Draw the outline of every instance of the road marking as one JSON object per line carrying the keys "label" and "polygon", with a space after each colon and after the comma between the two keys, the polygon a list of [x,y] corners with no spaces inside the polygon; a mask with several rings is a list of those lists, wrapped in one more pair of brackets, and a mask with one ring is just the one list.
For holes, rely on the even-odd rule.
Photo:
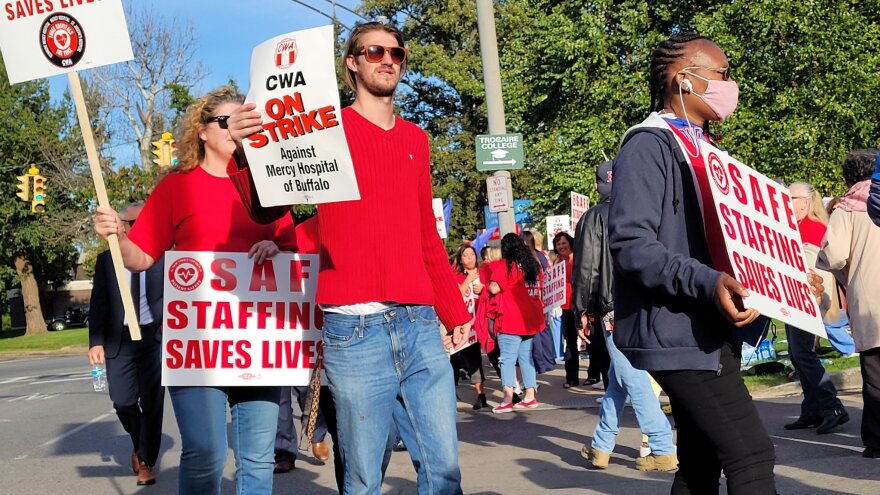
{"label": "road marking", "polygon": [[85,377],[70,378],[50,380],[37,381],[31,382],[32,385],[53,383],[73,381],[89,380],[92,377],[88,376],[83,376]]}
{"label": "road marking", "polygon": [[37,393],[29,395],[16,397],[9,399],[8,398],[8,402],[15,402],[19,400],[25,400],[29,401],[34,400],[44,400],[53,398],[58,396],[58,394],[47,394]]}
{"label": "road marking", "polygon": [[0,381],[0,385],[19,382],[30,379],[37,378],[36,376],[19,376],[21,377],[16,377]]}
{"label": "road marking", "polygon": [[12,363],[33,362],[31,361],[43,360],[48,359],[45,357],[39,357],[41,358],[19,359],[14,359],[2,361],[0,361],[0,364]]}
{"label": "road marking", "polygon": [[773,435],[768,435],[772,438],[780,439],[809,444],[816,445],[831,447],[835,447],[860,453],[863,451],[864,447],[859,447],[848,445],[844,445],[825,442],[814,441],[802,439],[781,436]]}
{"label": "road marking", "polygon": [[83,430],[93,424],[103,420],[104,419],[114,413],[114,410],[111,411],[96,417],[86,423],[81,424],[73,429],[54,438],[40,445],[40,447],[45,447],[53,444],[67,437],[75,434]]}

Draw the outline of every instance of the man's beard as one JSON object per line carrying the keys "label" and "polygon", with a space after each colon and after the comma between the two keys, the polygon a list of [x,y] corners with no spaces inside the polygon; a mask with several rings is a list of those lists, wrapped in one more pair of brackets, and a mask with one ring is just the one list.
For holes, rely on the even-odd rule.
{"label": "man's beard", "polygon": [[384,85],[365,80],[358,81],[358,85],[363,87],[367,92],[376,97],[392,97],[397,87],[397,82],[389,86]]}

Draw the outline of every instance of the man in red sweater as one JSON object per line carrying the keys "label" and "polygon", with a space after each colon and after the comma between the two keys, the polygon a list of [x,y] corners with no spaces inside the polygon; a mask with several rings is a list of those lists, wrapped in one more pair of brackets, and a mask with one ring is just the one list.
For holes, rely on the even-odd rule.
{"label": "man in red sweater", "polygon": [[[345,81],[356,94],[354,104],[342,110],[342,119],[362,199],[318,205],[318,226],[321,262],[317,299],[324,313],[323,343],[326,375],[336,404],[339,438],[345,471],[343,494],[371,495],[380,493],[382,457],[393,419],[417,469],[419,494],[460,494],[454,384],[445,349],[465,343],[470,327],[470,315],[465,307],[435,225],[432,204],[429,143],[424,130],[394,115],[393,95],[405,67],[407,54],[400,31],[390,24],[371,22],[354,28],[345,51]],[[246,104],[228,117],[230,135],[240,145],[243,138],[261,129],[261,116],[253,104]],[[438,319],[454,331],[442,339],[438,327]]]}

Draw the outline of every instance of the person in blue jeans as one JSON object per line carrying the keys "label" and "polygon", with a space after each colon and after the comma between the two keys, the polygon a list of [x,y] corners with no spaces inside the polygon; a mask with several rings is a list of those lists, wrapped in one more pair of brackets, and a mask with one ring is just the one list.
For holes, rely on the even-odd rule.
{"label": "person in blue jeans", "polygon": [[[586,341],[597,332],[603,332],[610,360],[605,396],[601,404],[599,422],[594,432],[591,446],[584,445],[580,454],[592,462],[592,466],[603,469],[608,467],[619,429],[619,421],[628,394],[642,432],[647,438],[651,453],[636,459],[636,468],[643,471],[671,471],[676,469],[678,463],[670,425],[661,408],[646,371],[635,369],[615,345],[610,330],[613,325],[613,266],[608,241],[608,213],[613,171],[611,161],[598,165],[596,173],[597,187],[601,200],[584,214],[578,222],[573,252],[571,310],[575,317],[578,336]],[[594,327],[588,323],[593,315]]]}
{"label": "person in blue jeans", "polygon": [[[535,365],[532,354],[534,336],[545,328],[541,290],[542,271],[539,264],[520,237],[512,232],[502,237],[501,246],[503,262],[495,265],[489,278],[488,291],[501,300],[501,312],[496,316],[494,326],[500,351],[501,376],[504,396],[501,403],[493,409],[493,414],[506,413],[518,409],[531,409],[539,406],[535,394],[537,387]],[[524,395],[522,400],[514,405],[514,393],[517,363],[523,379]]]}
{"label": "person in blue jeans", "polygon": [[626,398],[629,397],[642,433],[647,436],[651,453],[647,456],[636,458],[635,468],[641,471],[675,471],[678,463],[671,427],[652,388],[647,372],[635,369],[614,344],[611,332],[605,330],[605,340],[611,360],[609,372],[609,381],[600,409],[599,422],[594,432],[591,447],[582,447],[582,456],[589,459],[594,467],[606,469],[615,446],[615,439],[619,431],[619,421],[624,408]]}

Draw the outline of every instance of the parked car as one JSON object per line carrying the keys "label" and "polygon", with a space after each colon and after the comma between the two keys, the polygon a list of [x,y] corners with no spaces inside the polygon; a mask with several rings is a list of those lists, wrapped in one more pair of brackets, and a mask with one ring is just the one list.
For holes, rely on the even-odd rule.
{"label": "parked car", "polygon": [[64,315],[56,317],[48,323],[49,330],[54,331],[61,331],[71,327],[88,327],[89,306],[82,306],[80,307],[68,307],[65,311]]}

